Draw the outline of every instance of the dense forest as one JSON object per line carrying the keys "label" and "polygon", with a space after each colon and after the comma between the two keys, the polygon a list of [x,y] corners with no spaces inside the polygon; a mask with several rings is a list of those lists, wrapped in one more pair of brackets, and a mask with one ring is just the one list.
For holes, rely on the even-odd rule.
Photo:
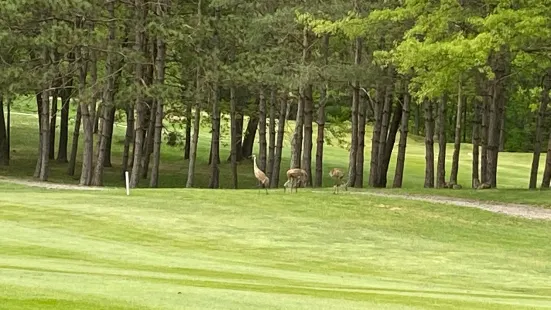
{"label": "dense forest", "polygon": [[[231,162],[233,187],[238,188],[237,163],[252,156],[254,142],[259,141],[258,166],[271,179],[270,187],[280,187],[279,173],[282,163],[283,130],[287,120],[294,120],[290,168],[303,168],[309,176],[305,186],[322,186],[322,177],[331,167],[324,167],[325,132],[350,133],[342,143],[349,149],[348,182],[349,187],[402,187],[408,133],[425,137],[426,162],[424,187],[456,187],[461,143],[473,143],[472,188],[493,188],[498,185],[497,172],[499,152],[533,152],[532,172],[526,183],[531,188],[549,188],[551,177],[551,121],[548,109],[551,84],[551,0],[475,0],[269,1],[198,0],[194,2],[163,0],[72,0],[5,0],[0,7],[0,165],[10,165],[10,103],[19,96],[35,96],[39,127],[39,155],[36,160],[35,178],[48,181],[50,160],[68,164],[68,175],[80,171],[80,185],[102,186],[104,169],[111,166],[111,149],[114,123],[120,115],[127,126],[120,174],[129,171],[131,188],[148,179],[150,187],[158,187],[161,144],[183,144],[185,160],[190,160],[186,186],[193,188],[199,131],[210,127],[210,188],[219,188],[221,160]],[[447,177],[445,169],[446,143],[454,143],[452,168]],[[220,158],[222,135],[230,136],[230,158]],[[545,169],[541,184],[537,184],[540,156],[547,144]],[[229,133],[221,130],[221,123],[227,115],[231,124]],[[69,118],[75,118],[73,140],[69,141]],[[368,163],[364,157],[364,147],[371,142],[371,156]],[[393,152],[397,157],[396,171],[388,171]],[[394,173],[393,184],[387,184],[387,174]],[[366,126],[374,129],[371,137],[366,136]],[[60,143],[57,150],[53,142],[57,134]],[[368,180],[363,179],[364,171],[370,171]],[[77,115],[69,115],[73,104]],[[439,147],[435,155],[435,140]]]}

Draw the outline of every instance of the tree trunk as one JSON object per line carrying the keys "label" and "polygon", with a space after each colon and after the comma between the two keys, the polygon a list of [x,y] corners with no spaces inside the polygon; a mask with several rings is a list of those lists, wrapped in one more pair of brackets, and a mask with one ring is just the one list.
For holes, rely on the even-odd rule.
{"label": "tree trunk", "polygon": [[491,56],[491,67],[495,74],[495,81],[492,83],[493,87],[493,93],[488,130],[488,144],[487,149],[488,163],[487,178],[486,182],[494,189],[497,185],[497,172],[501,130],[501,124],[504,117],[504,111],[506,99],[506,80],[510,70],[509,52],[507,51],[507,47],[502,46],[500,51]]}
{"label": "tree trunk", "polygon": [[185,136],[184,155],[184,159],[187,160],[189,159],[190,155],[191,131],[192,133],[192,106],[191,102],[189,102],[186,107],[186,119]]}
{"label": "tree trunk", "polygon": [[[193,187],[197,154],[197,150],[200,127],[201,105],[201,99],[200,94],[202,90],[201,83],[200,67],[197,65],[196,71],[195,108],[193,124],[193,134],[190,143],[190,155],[188,169],[187,179],[186,184],[186,188],[190,188]],[[198,15],[200,16],[201,9],[201,5],[202,1],[200,0],[198,2]]]}
{"label": "tree trunk", "polygon": [[219,91],[218,86],[214,84],[213,88],[212,109],[212,132],[211,139],[212,143],[211,154],[210,152],[212,158],[211,162],[210,169],[211,174],[209,182],[209,188],[219,188],[219,160],[220,138],[220,122]]}
{"label": "tree trunk", "polygon": [[266,173],[267,161],[267,152],[266,129],[266,100],[263,88],[261,86],[259,94],[259,104],[258,108],[259,116],[259,159],[258,165],[260,170]]}
{"label": "tree trunk", "polygon": [[440,104],[438,110],[438,119],[439,125],[438,140],[439,148],[437,168],[437,175],[436,188],[444,188],[446,183],[445,179],[446,173],[445,169],[446,159],[446,114],[447,102],[448,100],[447,95],[443,95],[440,101]]}
{"label": "tree trunk", "polygon": [[[328,87],[326,83],[321,87],[320,94],[320,100],[318,109],[317,124],[318,129],[317,134],[316,161],[316,174],[314,182],[314,186],[318,187],[322,187],[323,179],[323,157],[325,134],[325,107],[327,99],[327,93]],[[330,36],[327,32],[323,37],[322,45],[323,59],[326,66],[329,64],[329,42]]]}
{"label": "tree trunk", "polygon": [[457,112],[455,132],[454,149],[452,162],[452,166],[450,176],[450,184],[458,184],[457,178],[458,174],[459,161],[461,142],[461,127],[463,111],[463,107],[465,98],[462,95],[461,90],[461,85],[459,85],[458,91]]}
{"label": "tree trunk", "polygon": [[389,130],[390,116],[392,106],[393,90],[392,80],[390,80],[386,87],[385,95],[384,104],[381,117],[381,126],[379,142],[377,158],[377,174],[376,180],[374,184],[375,187],[384,187],[383,181],[386,179],[385,172],[385,167],[384,163],[387,140]]}
{"label": "tree trunk", "polygon": [[[361,96],[359,99],[358,120],[358,130],[357,134],[358,136],[357,140],[356,161],[356,174],[354,187],[358,188],[362,188],[364,184],[363,176],[364,174],[364,167],[365,135],[366,117],[367,104],[365,100],[361,100]],[[358,97],[359,95],[359,89],[358,91]]]}
{"label": "tree trunk", "polygon": [[268,157],[267,172],[267,177],[272,181],[274,161],[275,150],[276,130],[276,90],[272,88],[270,95],[269,120],[270,118],[269,129]]}
{"label": "tree trunk", "polygon": [[415,115],[414,128],[414,132],[416,136],[420,135],[420,106],[421,105],[417,104],[415,106]]}
{"label": "tree trunk", "polygon": [[259,119],[257,115],[251,115],[248,122],[245,134],[242,145],[242,154],[244,158],[248,158],[252,155],[253,147],[255,140],[256,133],[259,123]]}
{"label": "tree trunk", "polygon": [[498,151],[503,153],[504,149],[504,145],[506,136],[505,127],[506,116],[505,107],[507,100],[503,100],[503,107],[501,111],[500,112],[501,116],[500,117],[500,125],[499,142],[499,146]]}
{"label": "tree trunk", "polygon": [[[153,154],[152,170],[151,172],[150,187],[154,188],[158,187],[159,179],[159,174],[161,151],[162,134],[164,114],[164,100],[163,96],[158,96],[157,99],[155,121],[154,141]],[[159,36],[156,41],[156,45],[157,49],[155,63],[156,74],[157,79],[156,81],[159,86],[163,86],[165,81],[166,44],[163,37]],[[165,16],[169,0],[163,0],[164,3],[158,2],[156,7],[157,15],[161,18],[167,18]]]}
{"label": "tree trunk", "polygon": [[51,110],[50,119],[49,140],[49,152],[48,158],[51,160],[55,159],[55,141],[57,120],[58,102],[58,92],[56,88],[49,93],[52,95]]}
{"label": "tree trunk", "polygon": [[72,93],[71,88],[73,84],[72,78],[69,78],[66,86],[61,93],[61,101],[62,105],[61,109],[60,126],[59,144],[58,149],[57,162],[64,163],[68,162],[67,152],[68,148],[68,131],[69,113],[71,94]]}
{"label": "tree trunk", "polygon": [[[112,167],[112,163],[111,159],[112,153],[112,144],[115,121],[115,117],[116,109],[115,107],[112,109],[110,109],[110,114],[107,116],[109,117],[105,125],[109,125],[107,127],[106,136],[107,140],[105,154],[104,167]],[[114,93],[113,95],[113,103],[114,101]]]}
{"label": "tree trunk", "polygon": [[481,117],[481,113],[482,108],[481,103],[476,99],[474,99],[474,108],[473,123],[472,142],[473,146],[472,159],[472,188],[477,188],[480,183],[479,168],[479,161],[480,131],[481,124],[482,122]]}
{"label": "tree trunk", "polygon": [[308,83],[305,87],[303,91],[304,101],[304,131],[303,142],[302,159],[301,168],[305,170],[307,175],[304,186],[312,186],[312,159],[313,137],[313,94],[312,85]]}
{"label": "tree trunk", "polygon": [[481,132],[481,153],[480,155],[481,159],[480,168],[481,172],[480,181],[483,183],[487,181],[488,175],[487,171],[488,167],[487,162],[488,157],[487,154],[488,136],[489,114],[489,106],[490,108],[489,98],[486,93],[484,97],[482,105],[482,109]]}
{"label": "tree trunk", "polygon": [[397,158],[397,162],[395,170],[395,174],[393,182],[393,188],[401,188],[403,183],[403,176],[404,172],[407,142],[409,120],[410,104],[410,95],[408,91],[408,85],[406,82],[405,87],[404,101],[402,108],[402,113],[400,135],[399,146]]}
{"label": "tree trunk", "polygon": [[[144,128],[145,108],[143,99],[139,91],[135,101],[136,113],[136,121],[134,134],[135,138],[134,151],[134,155],[132,171],[130,179],[130,187],[134,188],[138,186],[141,174],[140,170],[142,161],[144,138]],[[145,20],[147,12],[147,8],[144,4],[144,0],[135,0],[135,20],[136,24],[135,33],[135,40],[134,49],[137,54],[142,55],[144,54],[144,36],[143,29],[145,26]],[[134,73],[134,82],[136,87],[142,88],[143,68],[142,62],[136,62]]]}
{"label": "tree trunk", "polygon": [[81,119],[82,115],[81,113],[81,109],[80,104],[77,108],[77,111],[75,121],[71,151],[67,174],[71,176],[74,176],[75,172],[76,162],[78,150],[79,134],[80,136]]}
{"label": "tree trunk", "polygon": [[[348,182],[347,187],[353,187],[363,185],[356,181],[357,174],[358,146],[359,115],[360,103],[360,81],[356,79],[353,83],[353,87],[351,111],[351,142],[349,154]],[[354,62],[355,66],[360,66],[362,59],[362,55],[363,39],[358,37],[355,41]],[[357,2],[355,5],[357,10]]]}
{"label": "tree trunk", "polygon": [[50,140],[49,136],[50,134],[49,130],[50,130],[49,121],[50,123],[49,106],[49,91],[45,90],[42,93],[41,120],[41,124],[40,129],[42,133],[42,140],[40,156],[41,156],[40,164],[40,168],[39,179],[42,181],[47,181],[49,176],[49,160]]}
{"label": "tree trunk", "polygon": [[126,127],[125,138],[124,142],[123,155],[121,169],[121,179],[124,180],[125,176],[125,172],[127,171],[129,166],[130,150],[131,145],[133,145],[134,139],[133,132],[134,134],[134,109],[132,106],[128,106],[125,110],[126,110]]}
{"label": "tree trunk", "polygon": [[273,180],[270,180],[271,187],[276,189],[279,185],[279,181],[281,162],[282,158],[283,142],[285,134],[285,125],[289,112],[289,106],[287,102],[287,98],[288,97],[284,96],[281,101],[280,105],[278,122],[277,133],[277,138],[275,152],[274,157]]}
{"label": "tree trunk", "polygon": [[4,115],[3,98],[2,94],[0,94],[0,165],[8,166],[9,164],[9,150],[7,134],[7,128],[5,119]]}
{"label": "tree trunk", "polygon": [[424,100],[425,118],[425,149],[426,147],[425,156],[426,163],[425,168],[425,177],[424,188],[434,188],[434,139],[433,141],[434,133],[434,126],[433,109],[433,104],[430,100],[426,99]]}
{"label": "tree trunk", "polygon": [[400,127],[402,116],[403,108],[401,104],[396,104],[392,119],[390,123],[389,132],[387,137],[387,141],[385,147],[384,160],[379,164],[382,166],[381,183],[381,187],[387,187],[387,180],[388,170],[392,153],[394,148],[397,133]]}
{"label": "tree trunk", "polygon": [[236,108],[235,91],[235,87],[231,86],[230,89],[230,153],[232,188],[236,189],[239,187],[237,175],[237,115]]}
{"label": "tree trunk", "polygon": [[35,178],[39,178],[42,158],[42,142],[43,138],[42,133],[42,92],[38,92],[36,96],[37,109],[39,130],[39,141],[38,150],[37,163],[35,166],[35,170],[33,176]]}
{"label": "tree trunk", "polygon": [[378,161],[379,145],[379,141],[381,136],[382,118],[382,109],[386,97],[385,95],[385,91],[383,86],[379,86],[377,90],[377,100],[373,102],[374,108],[374,112],[375,122],[373,128],[370,165],[369,185],[373,187],[377,184],[378,172],[379,168],[378,167],[379,163]]}
{"label": "tree trunk", "polygon": [[148,175],[149,165],[152,152],[153,154],[154,137],[155,125],[157,105],[157,100],[150,98],[147,101],[149,107],[150,105],[149,112],[149,117],[146,122],[148,124],[148,128],[146,132],[143,152],[142,159],[142,165],[141,170],[142,174],[142,178],[146,179]]}
{"label": "tree trunk", "polygon": [[290,168],[301,168],[301,161],[303,138],[304,112],[304,104],[305,106],[304,98],[301,96],[298,101],[298,104],[296,116],[295,131],[294,131],[291,144],[292,144],[291,151],[291,163]]}
{"label": "tree trunk", "polygon": [[466,99],[466,97],[464,97],[464,101],[465,103],[463,108],[463,112],[462,125],[461,127],[463,131],[463,137],[462,142],[465,143],[467,142],[467,111],[469,108],[468,103]]}
{"label": "tree trunk", "polygon": [[[536,185],[539,162],[541,143],[541,136],[542,126],[545,114],[546,107],[550,103],[549,92],[551,89],[551,69],[549,69],[543,81],[543,89],[541,95],[541,101],[536,128],[536,141],[534,147],[534,155],[532,165],[530,180],[530,189],[534,189]],[[546,161],[541,186],[542,189],[548,189],[551,181],[551,133],[550,135],[547,150]]]}

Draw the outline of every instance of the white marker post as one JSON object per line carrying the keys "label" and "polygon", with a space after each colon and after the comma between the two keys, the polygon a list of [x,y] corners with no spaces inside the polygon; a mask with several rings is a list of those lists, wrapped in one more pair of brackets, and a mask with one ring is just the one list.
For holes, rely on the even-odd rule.
{"label": "white marker post", "polygon": [[129,175],[128,171],[125,171],[125,175],[126,189],[126,194],[127,196],[130,195],[129,180]]}

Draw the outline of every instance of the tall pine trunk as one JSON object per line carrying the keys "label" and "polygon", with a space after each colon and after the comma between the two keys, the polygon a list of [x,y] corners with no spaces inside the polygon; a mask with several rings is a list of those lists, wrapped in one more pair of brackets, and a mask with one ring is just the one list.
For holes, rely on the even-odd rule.
{"label": "tall pine trunk", "polygon": [[64,163],[68,162],[68,158],[67,154],[68,148],[68,130],[70,101],[71,97],[73,81],[72,77],[70,77],[64,88],[61,92],[61,105],[62,103],[60,118],[60,127],[59,142],[58,149],[57,162]]}
{"label": "tall pine trunk", "polygon": [[77,108],[77,112],[76,115],[74,128],[73,137],[71,148],[70,158],[68,167],[67,174],[71,176],[74,176],[75,172],[76,162],[78,150],[78,145],[80,132],[81,122],[81,109],[80,104]]}
{"label": "tall pine trunk", "polygon": [[369,185],[373,187],[376,185],[377,181],[378,166],[379,140],[381,135],[382,119],[382,109],[384,104],[385,98],[385,89],[383,85],[379,85],[377,89],[377,97],[376,101],[372,102],[374,110],[374,115],[375,121],[373,127],[373,131],[371,145],[370,173],[369,178]]}
{"label": "tall pine trunk", "polygon": [[267,151],[266,128],[266,100],[264,91],[264,87],[260,87],[259,96],[259,104],[258,108],[259,118],[259,128],[258,133],[259,131],[259,159],[258,166],[261,171],[266,172],[267,162]]}
{"label": "tall pine trunk", "polygon": [[3,97],[0,93],[0,165],[9,166],[9,151],[7,130],[7,126],[4,114],[4,106]]}
{"label": "tall pine trunk", "polygon": [[391,121],[390,123],[389,130],[385,147],[384,157],[382,162],[380,164],[382,167],[382,171],[380,185],[382,187],[387,187],[387,180],[388,170],[390,163],[391,156],[393,151],[396,139],[396,136],[401,124],[403,108],[401,104],[397,103],[395,106]]}
{"label": "tall pine trunk", "polygon": [[410,107],[410,95],[408,89],[408,85],[406,82],[405,87],[404,100],[402,108],[403,109],[402,113],[400,135],[399,146],[395,171],[395,174],[393,182],[393,188],[401,188],[403,183],[403,179],[405,164],[406,150],[407,144],[408,130]]}
{"label": "tall pine trunk", "polygon": [[50,93],[52,98],[51,105],[50,121],[49,138],[49,153],[48,158],[51,160],[55,159],[55,145],[56,127],[57,123],[58,101],[58,93],[57,89],[53,89]]}
{"label": "tall pine trunk", "polygon": [[312,159],[313,137],[313,93],[312,86],[313,85],[309,84],[304,87],[303,93],[304,99],[304,133],[303,142],[302,159],[301,168],[306,171],[307,177],[304,186],[312,186]]}
{"label": "tall pine trunk", "polygon": [[238,187],[237,157],[237,138],[238,140],[237,131],[236,108],[235,87],[231,86],[230,89],[230,129],[231,127],[230,136],[230,150],[231,172],[232,188],[237,189]]}
{"label": "tall pine trunk", "polygon": [[[134,135],[135,137],[133,165],[130,180],[130,187],[134,188],[138,186],[141,174],[140,170],[143,152],[144,136],[144,127],[145,111],[144,100],[139,91],[135,101],[136,113],[136,119]],[[144,0],[135,0],[135,15],[134,17],[136,26],[135,29],[135,39],[134,50],[137,54],[142,55],[144,54],[144,31],[147,9],[144,4]],[[134,78],[135,87],[142,88],[143,66],[139,61],[135,63]]]}
{"label": "tall pine trunk", "polygon": [[[317,121],[316,121],[318,129],[317,133],[316,160],[316,173],[314,182],[314,186],[318,187],[322,187],[323,179],[323,156],[325,136],[325,107],[327,99],[327,93],[328,87],[326,83],[321,87],[320,94],[320,100],[319,104],[318,109]],[[327,32],[323,37],[322,46],[323,57],[324,63],[327,66],[329,62],[329,40],[330,36]]]}
{"label": "tall pine trunk", "polygon": [[472,188],[476,188],[480,185],[479,166],[479,159],[480,155],[479,151],[480,145],[480,129],[482,121],[481,119],[482,109],[482,103],[475,98],[473,102],[474,104],[473,126],[472,137],[473,150],[472,153],[472,185],[471,183]]}
{"label": "tall pine trunk", "polygon": [[184,160],[188,160],[190,156],[190,147],[192,131],[192,105],[189,101],[186,105],[186,110],[185,133],[184,154]]}
{"label": "tall pine trunk", "polygon": [[483,99],[482,108],[481,133],[481,152],[480,156],[481,160],[480,165],[481,166],[480,171],[481,176],[480,177],[480,182],[483,183],[487,182],[488,173],[487,172],[488,167],[487,162],[488,154],[487,150],[488,142],[488,136],[489,114],[489,109],[490,105],[489,98],[487,92]]}
{"label": "tall pine trunk", "polygon": [[303,97],[298,98],[298,105],[297,109],[296,118],[295,128],[292,139],[291,158],[291,163],[290,168],[301,168],[301,159],[303,139],[303,134],[304,112],[304,106],[305,102]]}
{"label": "tall pine trunk", "polygon": [[458,88],[458,96],[456,117],[455,136],[454,145],[454,149],[452,162],[452,166],[450,176],[450,184],[458,184],[457,177],[458,175],[459,161],[461,142],[461,137],[462,113],[465,99],[462,95],[461,83]]}
{"label": "tall pine trunk", "polygon": [[[353,187],[360,184],[356,182],[357,172],[358,140],[360,99],[360,80],[354,80],[353,85],[351,111],[351,142],[349,154],[348,180],[347,187]],[[362,52],[363,40],[359,37],[355,39],[354,62],[355,66],[360,66],[362,59]],[[355,3],[356,10],[358,10],[358,4]]]}
{"label": "tall pine trunk", "polygon": [[213,86],[212,97],[212,116],[211,114],[212,127],[211,142],[212,140],[211,149],[211,156],[210,173],[209,188],[219,188],[219,161],[220,139],[220,123],[219,90],[216,84]]}
{"label": "tall pine trunk", "polygon": [[[536,140],[534,148],[534,155],[531,172],[530,183],[530,189],[535,188],[535,184],[537,181],[537,177],[541,144],[541,136],[542,126],[546,108],[550,101],[549,92],[551,89],[551,69],[548,69],[547,73],[543,81],[543,89],[541,95],[541,101],[536,130]],[[549,139],[547,148],[546,161],[541,186],[542,189],[548,189],[551,181],[551,133]]]}
{"label": "tall pine trunk", "polygon": [[439,149],[437,167],[437,173],[436,188],[443,188],[446,183],[445,179],[446,173],[445,167],[446,161],[446,116],[447,102],[448,100],[447,95],[443,95],[440,100],[438,111],[438,121],[439,125],[438,130],[438,139]]}
{"label": "tall pine trunk", "polygon": [[37,93],[36,98],[37,108],[38,120],[39,138],[38,151],[37,162],[35,166],[35,170],[33,176],[34,178],[38,178],[40,177],[40,173],[42,157],[41,155],[42,153],[42,142],[43,138],[42,133],[42,93],[41,91]]}
{"label": "tall pine trunk", "polygon": [[[201,98],[200,94],[202,90],[201,83],[201,73],[200,68],[201,67],[197,66],[196,71],[196,77],[195,100],[195,109],[193,123],[193,134],[190,143],[190,154],[189,161],[187,178],[186,183],[186,188],[190,188],[193,187],[197,154],[197,150],[200,127],[201,105]],[[198,0],[198,16],[201,17],[201,8],[202,0]]]}
{"label": "tall pine trunk", "polygon": [[[354,187],[358,188],[362,188],[364,184],[364,178],[363,180],[364,170],[364,162],[365,138],[366,116],[367,105],[366,101],[359,98],[358,117],[358,132],[356,156],[356,174]],[[359,90],[358,95],[359,97]]]}
{"label": "tall pine trunk", "polygon": [[[388,83],[386,87],[384,101],[381,118],[381,122],[378,151],[377,158],[377,165],[376,180],[374,184],[375,187],[384,187],[383,181],[387,177],[383,175],[386,174],[385,169],[384,161],[385,159],[386,147],[389,129],[393,95],[393,79],[389,79]],[[390,72],[389,76],[392,74]]]}
{"label": "tall pine trunk", "polygon": [[275,152],[276,130],[276,90],[272,88],[270,93],[269,114],[269,120],[270,118],[269,127],[268,152],[267,175],[270,180],[272,180],[273,173],[274,159]]}
{"label": "tall pine trunk", "polygon": [[276,189],[279,185],[279,181],[280,171],[282,156],[283,144],[285,133],[285,124],[288,116],[289,108],[286,95],[281,100],[279,112],[277,132],[276,148],[275,149],[274,157],[273,180],[270,180],[271,187]]}
{"label": "tall pine trunk", "polygon": [[42,181],[47,181],[49,176],[49,169],[50,131],[49,124],[50,120],[49,109],[49,97],[50,95],[48,90],[44,90],[41,97],[42,101],[41,110],[41,124],[40,128],[42,137],[41,143],[40,162],[39,179]]}
{"label": "tall pine trunk", "polygon": [[134,142],[134,109],[132,106],[128,106],[125,110],[126,114],[126,128],[124,144],[122,161],[121,170],[121,179],[125,179],[125,172],[129,169],[130,149]]}
{"label": "tall pine trunk", "polygon": [[424,102],[425,134],[425,171],[425,175],[424,188],[434,188],[434,139],[433,141],[434,133],[433,103],[429,99],[425,99]]}
{"label": "tall pine trunk", "polygon": [[154,137],[155,125],[157,105],[157,99],[148,98],[147,100],[149,108],[149,116],[146,122],[149,125],[146,131],[145,140],[143,148],[142,162],[141,166],[142,178],[146,179],[148,175],[149,165],[152,153],[153,153]]}

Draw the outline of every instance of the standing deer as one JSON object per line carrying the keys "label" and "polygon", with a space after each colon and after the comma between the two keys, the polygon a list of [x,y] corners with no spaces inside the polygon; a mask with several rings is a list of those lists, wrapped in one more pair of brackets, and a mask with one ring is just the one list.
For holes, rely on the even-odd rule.
{"label": "standing deer", "polygon": [[266,194],[268,194],[267,188],[269,185],[270,180],[269,179],[262,170],[259,169],[257,165],[256,159],[256,155],[252,155],[254,167],[254,174],[257,179],[264,187],[266,191]]}
{"label": "standing deer", "polygon": [[[329,173],[330,177],[334,180],[335,183],[333,187],[334,187],[334,194],[338,193],[338,190],[342,183],[344,175],[343,171],[337,168],[332,168]],[[347,192],[347,182],[345,182],[345,189]]]}
{"label": "standing deer", "polygon": [[291,193],[294,186],[296,192],[298,192],[298,182],[304,182],[307,180],[307,176],[308,176],[305,170],[298,168],[293,168],[288,170],[286,174],[287,176],[287,181],[284,185],[284,192],[286,192],[286,189],[290,184],[291,188]]}

